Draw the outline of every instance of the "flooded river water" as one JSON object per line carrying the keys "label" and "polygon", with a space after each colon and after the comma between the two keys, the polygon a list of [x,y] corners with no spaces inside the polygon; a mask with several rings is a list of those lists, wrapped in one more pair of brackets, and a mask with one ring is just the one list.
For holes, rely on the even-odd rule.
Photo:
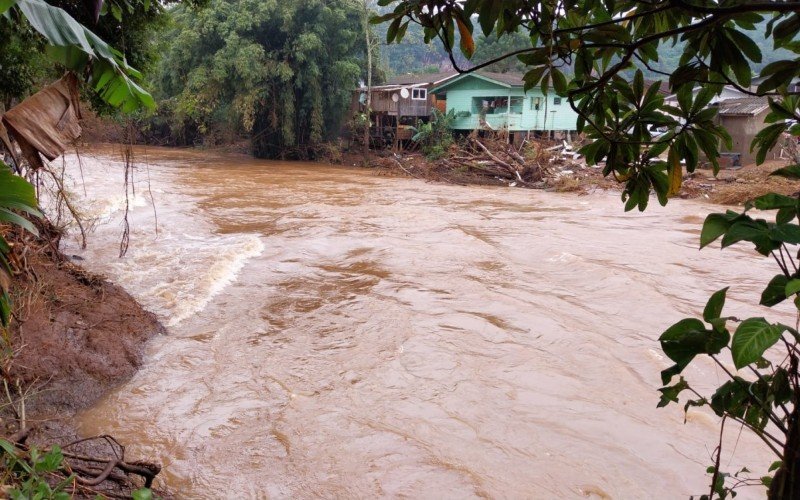
{"label": "flooded river water", "polygon": [[[84,265],[120,284],[163,320],[169,333],[148,343],[145,367],[131,380],[80,416],[82,433],[111,433],[131,444],[132,453],[163,461],[162,485],[181,498],[371,498],[377,496],[431,498],[684,498],[707,491],[705,474],[718,430],[714,415],[691,411],[687,423],[680,408],[657,409],[660,370],[668,366],[655,340],[666,327],[686,315],[698,315],[711,292],[730,284],[729,312],[738,316],[758,312],[750,305],[773,272],[769,262],[743,248],[698,250],[699,227],[712,206],[680,199],[642,214],[624,214],[617,194],[579,196],[509,188],[451,186],[377,175],[372,171],[311,164],[257,161],[243,156],[161,149],[138,150],[131,213],[131,242],[127,257],[118,258],[124,190],[120,156],[113,148],[82,155],[83,184],[74,155],[67,158],[73,189],[96,222],[85,251],[69,239],[64,252],[84,257]],[[723,457],[726,470],[745,463],[758,473],[773,460],[756,441],[734,429]],[[701,364],[688,372],[699,384],[716,385],[723,377],[711,364]],[[743,497],[764,497],[757,488]]]}

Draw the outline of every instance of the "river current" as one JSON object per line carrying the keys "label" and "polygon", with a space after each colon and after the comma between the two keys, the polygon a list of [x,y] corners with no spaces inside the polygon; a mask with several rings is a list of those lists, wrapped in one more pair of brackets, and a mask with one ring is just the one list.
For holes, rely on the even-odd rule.
{"label": "river current", "polygon": [[[127,256],[118,258],[125,199],[120,148],[109,147],[66,157],[68,182],[93,224],[85,251],[73,236],[65,241],[64,252],[85,259],[80,263],[120,284],[163,321],[169,332],[148,343],[145,365],[138,374],[79,417],[83,434],[111,433],[130,445],[130,453],[162,461],[161,485],[180,498],[470,498],[682,498],[707,492],[706,469],[717,441],[718,420],[711,412],[691,410],[685,420],[681,405],[657,410],[659,371],[669,366],[656,340],[665,327],[686,316],[699,316],[709,294],[731,285],[726,312],[792,320],[787,307],[772,313],[752,305],[775,269],[747,248],[697,250],[703,216],[718,207],[676,199],[663,209],[655,204],[645,213],[624,213],[618,194],[603,192],[582,196],[510,188],[453,186],[384,176],[370,170],[312,164],[258,161],[241,155],[151,148],[137,150],[130,209],[131,239]],[[731,425],[723,451],[723,469],[733,471],[745,464],[758,475],[773,459],[759,442]],[[707,389],[722,382],[724,374],[708,362],[687,369],[689,380]],[[764,498],[763,488],[744,491],[739,498]]]}

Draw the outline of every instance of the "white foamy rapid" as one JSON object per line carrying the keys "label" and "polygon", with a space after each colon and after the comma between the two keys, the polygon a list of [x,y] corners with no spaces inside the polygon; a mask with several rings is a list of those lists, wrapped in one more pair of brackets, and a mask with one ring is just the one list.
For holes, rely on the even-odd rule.
{"label": "white foamy rapid", "polygon": [[[210,239],[185,234],[163,239],[156,248],[137,248],[132,250],[126,258],[113,265],[115,277],[127,286],[134,284],[133,289],[137,290],[136,297],[145,307],[159,315],[167,326],[174,326],[202,310],[212,298],[234,281],[248,260],[261,254],[265,247],[256,235],[232,236],[220,236]],[[162,252],[165,246],[170,249],[166,252]]]}
{"label": "white foamy rapid", "polygon": [[[83,250],[73,224],[61,247],[67,255],[85,260],[81,264],[121,285],[147,309],[155,313],[170,328],[203,310],[214,297],[235,281],[246,263],[264,251],[264,245],[257,234],[218,235],[212,224],[206,223],[193,214],[187,198],[177,194],[175,187],[169,184],[169,176],[159,175],[159,184],[151,189],[148,171],[139,163],[134,171],[132,186],[136,193],[130,192],[126,202],[123,163],[112,151],[104,151],[101,156],[82,154],[83,175],[75,171],[77,163],[74,157],[67,157],[65,183],[80,208],[85,227],[91,228],[87,238],[87,248]],[[127,253],[119,258],[119,246],[108,243],[121,241],[126,203],[130,228],[130,240]],[[45,205],[53,207],[52,200]]]}

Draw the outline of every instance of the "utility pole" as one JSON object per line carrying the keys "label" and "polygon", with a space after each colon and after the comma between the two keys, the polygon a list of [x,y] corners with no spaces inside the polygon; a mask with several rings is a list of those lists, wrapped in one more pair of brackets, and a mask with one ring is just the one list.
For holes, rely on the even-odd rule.
{"label": "utility pole", "polygon": [[369,148],[370,136],[371,98],[372,76],[372,46],[370,34],[369,11],[369,0],[363,0],[364,16],[364,31],[366,46],[367,74],[366,97],[365,103],[366,107],[366,121],[364,133],[364,138],[363,153],[366,160]]}

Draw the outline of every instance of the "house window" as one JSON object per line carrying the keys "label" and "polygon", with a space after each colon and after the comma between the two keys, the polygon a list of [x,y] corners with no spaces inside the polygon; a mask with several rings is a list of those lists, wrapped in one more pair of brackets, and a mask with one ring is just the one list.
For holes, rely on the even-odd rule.
{"label": "house window", "polygon": [[412,91],[412,100],[426,100],[427,98],[427,89],[421,88],[413,88]]}
{"label": "house window", "polygon": [[555,105],[560,105],[561,103],[561,98],[559,97],[555,97],[553,103]]}
{"label": "house window", "polygon": [[493,96],[487,97],[474,97],[472,100],[472,113],[475,114],[522,114],[524,102],[523,97]]}
{"label": "house window", "polygon": [[507,113],[508,102],[507,97],[490,97],[474,97],[472,100],[472,109],[474,114],[502,114]]}
{"label": "house window", "polygon": [[523,110],[524,97],[510,97],[510,113],[515,114],[522,114]]}

